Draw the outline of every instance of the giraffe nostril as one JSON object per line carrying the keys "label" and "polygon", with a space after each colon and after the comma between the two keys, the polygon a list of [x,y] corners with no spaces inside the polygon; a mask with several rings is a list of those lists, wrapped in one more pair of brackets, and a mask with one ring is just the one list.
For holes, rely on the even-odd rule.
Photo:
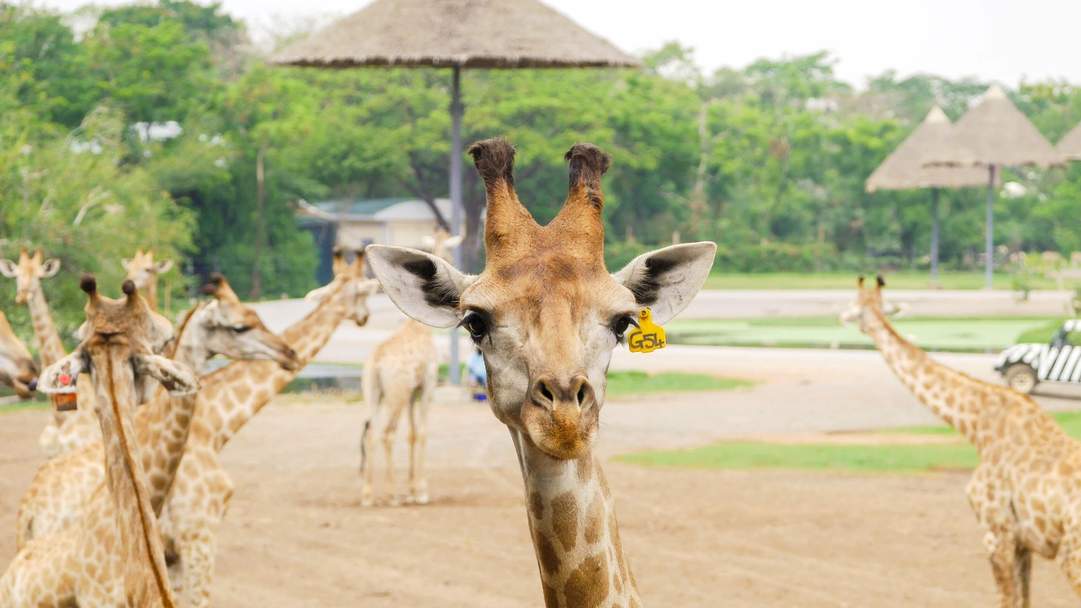
{"label": "giraffe nostril", "polygon": [[577,394],[577,401],[579,405],[583,404],[586,399],[586,387],[585,383],[580,385]]}
{"label": "giraffe nostril", "polygon": [[554,401],[554,397],[549,389],[545,383],[541,382],[539,387],[542,395],[545,399],[550,401]]}

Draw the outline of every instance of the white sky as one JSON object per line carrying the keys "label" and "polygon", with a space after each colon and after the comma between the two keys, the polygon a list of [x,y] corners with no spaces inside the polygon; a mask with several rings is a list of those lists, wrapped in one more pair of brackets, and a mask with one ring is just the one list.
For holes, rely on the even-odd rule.
{"label": "white sky", "polygon": [[[862,84],[866,77],[893,68],[903,75],[924,71],[949,77],[974,76],[1014,86],[1022,79],[1062,78],[1081,84],[1081,59],[1078,30],[1081,20],[1081,0],[662,0],[544,0],[590,30],[605,37],[627,51],[635,52],[656,47],[673,39],[695,48],[698,62],[709,71],[720,66],[741,67],[758,58],[809,53],[826,48],[838,57],[837,74],[855,84]],[[248,21],[254,36],[277,23],[348,14],[366,4],[366,0],[223,0],[227,11]],[[37,0],[37,4],[68,10],[84,4],[84,0]]]}

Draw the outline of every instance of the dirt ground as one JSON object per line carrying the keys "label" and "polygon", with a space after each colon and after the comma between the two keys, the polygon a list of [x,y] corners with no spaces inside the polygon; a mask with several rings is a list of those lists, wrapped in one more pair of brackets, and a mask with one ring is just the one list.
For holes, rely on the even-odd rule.
{"label": "dirt ground", "polygon": [[[509,438],[484,406],[436,407],[431,420],[431,506],[360,508],[356,443],[361,409],[335,398],[317,398],[315,405],[298,405],[296,397],[284,397],[266,409],[226,448],[224,458],[238,488],[222,530],[213,602],[220,607],[368,606],[373,607],[497,607],[542,605],[536,566],[527,532],[519,477]],[[963,496],[964,474],[866,476],[773,471],[733,472],[646,469],[610,462],[607,472],[618,502],[621,533],[646,604],[665,607],[718,606],[985,606],[994,603],[993,586],[979,533]],[[39,459],[34,442],[47,413],[35,411],[0,416],[0,533],[0,563],[7,564],[13,552],[14,509]],[[1038,559],[1034,575],[1034,604],[1043,607],[1078,605],[1054,564]],[[656,408],[658,403],[609,404],[605,411],[617,430],[628,425],[636,408]],[[631,446],[601,436],[605,454]]]}

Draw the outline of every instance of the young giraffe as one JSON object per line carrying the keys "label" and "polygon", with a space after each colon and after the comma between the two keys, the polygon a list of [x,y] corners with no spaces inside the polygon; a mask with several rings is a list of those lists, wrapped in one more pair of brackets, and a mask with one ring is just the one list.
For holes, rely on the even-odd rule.
{"label": "young giraffe", "polygon": [[121,264],[126,272],[126,278],[132,280],[138,289],[142,293],[153,310],[158,310],[157,285],[159,276],[169,271],[173,266],[173,260],[155,261],[152,249],[143,250],[139,249],[131,259],[122,260]]}
{"label": "young giraffe", "polygon": [[[373,483],[374,469],[369,448],[375,435],[381,434],[386,463],[386,485],[389,490],[392,505],[398,505],[394,472],[393,449],[395,434],[401,414],[407,409],[409,413],[409,488],[408,503],[427,504],[429,500],[427,479],[424,470],[427,420],[432,394],[438,381],[438,353],[430,328],[412,319],[408,319],[399,329],[376,347],[365,363],[362,383],[366,412],[360,444],[360,472],[362,480],[362,506],[372,506],[374,502]],[[425,243],[437,257],[449,260],[452,249],[460,244],[462,236],[451,237],[446,230],[439,228],[432,237],[425,237]]]}
{"label": "young giraffe", "polygon": [[32,397],[35,389],[38,369],[25,345],[14,333],[4,313],[0,310],[0,382],[12,388],[20,398],[25,399]]}
{"label": "young giraffe", "polygon": [[874,286],[865,287],[860,277],[857,303],[841,317],[844,321],[858,320],[861,331],[872,338],[889,367],[915,397],[974,444],[981,460],[966,488],[969,502],[985,534],[984,539],[1003,608],[1029,607],[1030,578],[1032,553],[1058,560],[1074,590],[1081,596],[1081,443],[1070,438],[1032,398],[1005,387],[978,380],[933,361],[925,352],[901,337],[886,318],[881,290],[884,283],[880,277]]}
{"label": "young giraffe", "polygon": [[[276,361],[283,369],[294,370],[299,366],[295,353],[283,339],[268,331],[254,311],[240,302],[224,277],[215,274],[202,291],[214,298],[212,302],[198,304],[183,320],[178,330],[174,361],[193,370],[201,370],[210,358],[217,354],[235,359]],[[52,459],[42,465],[21,502],[17,518],[16,546],[21,549],[30,539],[56,532],[81,515],[81,508],[104,481],[104,470],[101,465],[101,439],[98,431],[98,442]],[[150,499],[155,513],[159,514],[185,448],[197,401],[197,395],[172,397],[160,391],[137,412],[135,419],[136,440],[149,483]]]}
{"label": "young giraffe", "polygon": [[546,226],[539,226],[516,196],[513,179],[513,148],[502,139],[474,143],[470,150],[486,188],[488,211],[485,233],[487,264],[480,276],[464,275],[440,257],[400,247],[370,246],[369,261],[389,296],[402,311],[420,322],[437,327],[465,326],[484,355],[492,412],[511,432],[524,480],[528,519],[537,559],[546,607],[587,607],[640,606],[640,600],[621,546],[613,502],[600,463],[593,453],[611,353],[643,307],[650,307],[658,324],[667,322],[687,305],[707,277],[717,247],[712,242],[679,245],[644,254],[612,276],[604,266],[601,178],[610,159],[591,144],[576,144],[566,155],[570,168],[569,193],[560,214]]}
{"label": "young giraffe", "polygon": [[[144,472],[135,452],[132,418],[136,404],[135,377],[150,374],[176,395],[195,391],[199,383],[192,372],[154,353],[172,337],[172,327],[164,318],[151,311],[130,280],[122,284],[126,299],[114,300],[99,296],[94,278],[87,275],[80,284],[89,297],[86,309],[89,325],[86,337],[73,353],[45,369],[41,378],[41,391],[48,393],[75,392],[73,384],[81,372],[88,372],[95,389],[95,402],[105,448],[104,459],[107,483],[99,490],[103,498],[93,501],[79,525],[30,543],[19,552],[0,580],[0,606],[7,608],[57,608],[75,606],[160,606],[171,608],[176,605],[169,585],[157,519],[151,507]],[[103,507],[95,513],[92,506]]]}

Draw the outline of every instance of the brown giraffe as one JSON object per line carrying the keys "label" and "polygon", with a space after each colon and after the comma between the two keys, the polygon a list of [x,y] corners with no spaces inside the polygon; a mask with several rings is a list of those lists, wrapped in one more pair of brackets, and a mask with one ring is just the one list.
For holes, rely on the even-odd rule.
{"label": "brown giraffe", "polygon": [[[174,361],[193,370],[201,370],[209,359],[217,354],[235,359],[276,361],[283,369],[294,370],[300,366],[295,354],[283,339],[269,332],[254,311],[241,303],[223,276],[215,274],[202,290],[215,298],[211,302],[198,304],[182,321],[178,331]],[[88,502],[104,481],[104,470],[101,465],[101,438],[99,430],[96,443],[60,456],[42,465],[21,502],[17,518],[16,545],[20,549],[31,539],[53,533],[81,515],[81,507]],[[184,451],[198,395],[170,396],[159,390],[155,397],[140,408],[135,418],[136,440],[150,487],[150,499],[155,512],[159,514]],[[90,409],[80,407],[80,413]]]}
{"label": "brown giraffe", "polygon": [[964,436],[977,450],[981,461],[966,487],[969,502],[985,534],[984,543],[989,552],[992,570],[1003,608],[1029,607],[1031,559],[1034,553],[1059,562],[1075,592],[1081,593],[1081,444],[1069,437],[1031,397],[999,385],[981,381],[942,365],[902,337],[886,318],[881,289],[884,283],[880,277],[874,286],[865,286],[860,278],[857,303],[841,317],[845,320],[858,320],[860,329],[872,338],[889,367],[917,399]]}
{"label": "brown giraffe", "polygon": [[362,506],[374,505],[373,485],[372,440],[375,435],[381,435],[386,463],[386,485],[393,505],[398,504],[395,483],[393,456],[394,437],[401,414],[408,410],[409,436],[409,491],[407,503],[425,504],[429,501],[427,480],[424,473],[427,421],[431,398],[437,382],[438,354],[430,328],[410,318],[391,336],[376,347],[365,363],[362,380],[366,412],[360,446],[360,471],[363,482],[362,493]]}
{"label": "brown giraffe", "polygon": [[[45,260],[40,249],[31,255],[23,248],[17,261],[0,260],[0,274],[16,280],[16,303],[28,306],[38,348],[41,367],[49,366],[67,355],[52,316],[41,285],[41,280],[53,277],[58,273],[61,265],[59,260],[53,259]],[[87,444],[97,438],[94,433],[72,433],[66,438],[71,443],[61,443],[58,437],[59,433],[74,416],[74,412],[54,409],[52,418],[43,430],[39,438],[39,444],[46,455],[50,457]],[[92,398],[92,390],[84,383],[82,390],[86,398]]]}
{"label": "brown giraffe", "polygon": [[[374,505],[373,481],[374,471],[370,449],[374,436],[381,435],[386,463],[386,483],[393,506],[398,504],[394,477],[393,454],[394,437],[400,417],[408,408],[409,478],[408,503],[427,504],[429,499],[427,479],[424,470],[427,422],[431,399],[438,380],[438,353],[430,327],[408,318],[399,329],[376,347],[365,363],[362,385],[366,410],[360,445],[360,472],[362,479],[362,506]],[[460,245],[462,236],[453,237],[445,230],[440,228],[423,240],[435,256],[449,261],[452,249]]]}
{"label": "brown giraffe", "polygon": [[4,313],[0,310],[0,382],[12,388],[20,398],[26,399],[31,398],[36,387],[38,368],[25,345],[15,334]]}
{"label": "brown giraffe", "polygon": [[155,261],[153,249],[143,250],[139,248],[131,259],[125,259],[120,262],[126,272],[126,278],[132,280],[141,293],[145,295],[146,300],[153,310],[158,310],[157,285],[159,276],[169,271],[173,266],[173,260]]}
{"label": "brown giraffe", "polygon": [[665,323],[688,305],[710,271],[716,248],[712,242],[677,245],[641,255],[621,271],[610,276],[604,265],[601,179],[610,159],[591,144],[576,144],[566,155],[570,167],[569,192],[560,214],[546,226],[539,226],[515,195],[513,176],[514,149],[501,138],[476,143],[469,149],[486,187],[488,209],[485,238],[487,266],[479,276],[464,275],[440,257],[400,247],[370,246],[369,261],[387,293],[405,314],[435,327],[465,326],[482,352],[488,373],[488,389],[493,413],[510,431],[523,475],[529,524],[538,563],[546,607],[639,606],[640,600],[620,543],[613,502],[599,460],[593,454],[611,354],[643,307],[650,307],[657,323]]}
{"label": "brown giraffe", "polygon": [[[99,492],[106,496],[88,506],[85,518],[52,536],[37,539],[19,551],[0,581],[0,606],[7,608],[57,608],[75,606],[130,606],[171,608],[176,605],[168,580],[160,534],[149,498],[145,475],[134,445],[133,411],[136,406],[135,377],[150,374],[177,395],[195,392],[199,383],[192,372],[154,353],[172,338],[172,327],[164,318],[152,312],[129,280],[123,283],[124,299],[112,300],[99,295],[94,277],[86,276],[80,284],[89,297],[86,309],[89,325],[87,335],[74,352],[44,370],[39,387],[46,393],[72,393],[79,374],[87,371],[95,389],[95,405],[103,437],[106,480]],[[108,507],[95,513],[93,505]]]}

